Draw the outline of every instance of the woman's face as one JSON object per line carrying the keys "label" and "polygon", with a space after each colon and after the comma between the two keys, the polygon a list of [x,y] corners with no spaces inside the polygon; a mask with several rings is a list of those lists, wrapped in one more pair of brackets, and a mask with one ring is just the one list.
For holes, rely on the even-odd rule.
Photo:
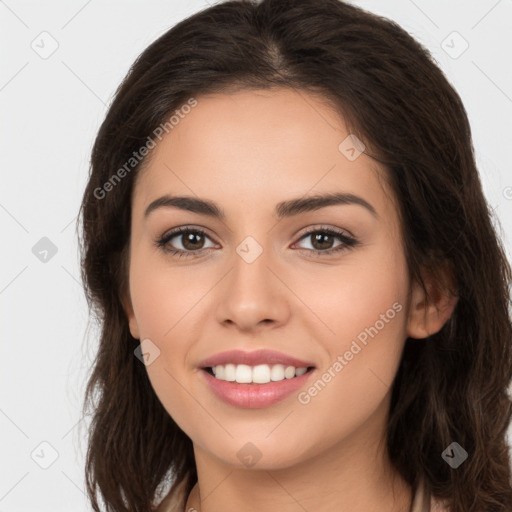
{"label": "woman's face", "polygon": [[[416,335],[407,319],[409,283],[396,206],[376,162],[358,152],[338,115],[313,95],[284,89],[197,97],[197,103],[153,149],[149,166],[139,175],[133,195],[129,277],[131,305],[127,307],[132,335],[142,341],[150,381],[163,406],[204,456],[237,467],[284,468],[333,449],[356,450],[360,441],[379,440],[383,436],[391,388],[406,337]],[[265,381],[269,373],[278,380],[265,384],[221,381],[202,368],[203,361],[227,350],[253,351],[272,350],[308,363],[315,368],[294,381],[283,376],[275,360],[269,360],[268,370],[259,360],[248,366]],[[170,205],[153,207],[146,215],[146,208],[162,196],[182,196],[215,204],[222,217]],[[339,194],[342,201],[325,206],[321,200],[301,209],[282,204],[327,194]],[[247,366],[223,371],[238,380],[245,380]],[[188,228],[193,231],[166,237],[165,247],[156,243],[176,228]],[[216,394],[211,385],[212,381],[222,388]],[[171,254],[173,248],[184,256]]]}

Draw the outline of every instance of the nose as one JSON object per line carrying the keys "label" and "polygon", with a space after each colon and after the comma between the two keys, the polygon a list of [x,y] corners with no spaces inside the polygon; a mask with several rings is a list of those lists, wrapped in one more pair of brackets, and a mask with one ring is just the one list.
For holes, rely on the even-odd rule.
{"label": "nose", "polygon": [[[258,246],[249,244],[245,247],[241,244],[232,260],[233,264],[218,290],[218,296],[216,313],[217,321],[223,324],[236,326],[240,331],[249,332],[264,328],[275,328],[283,325],[288,321],[290,314],[290,298],[292,294],[280,278],[278,266],[270,248],[258,250]],[[250,251],[258,251],[259,255],[255,253]]]}

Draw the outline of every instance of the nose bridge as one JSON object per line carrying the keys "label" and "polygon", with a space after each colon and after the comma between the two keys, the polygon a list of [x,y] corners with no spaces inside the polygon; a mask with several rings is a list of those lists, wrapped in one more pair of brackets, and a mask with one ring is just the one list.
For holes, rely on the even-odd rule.
{"label": "nose bridge", "polygon": [[272,249],[270,241],[271,237],[267,237],[262,234],[247,235],[235,248],[235,253],[233,259],[233,269],[231,273],[231,286],[236,288],[236,292],[247,292],[249,296],[255,293],[266,294],[272,286],[271,281],[271,273],[268,267],[272,265]]}
{"label": "nose bridge", "polygon": [[241,273],[240,277],[247,274],[246,278],[256,273],[264,273],[269,271],[265,266],[271,264],[273,248],[272,240],[275,233],[267,221],[256,214],[251,206],[246,203],[243,207],[241,204],[236,224],[231,229],[231,233],[235,242],[232,249],[234,250],[232,261],[234,267],[232,273]]}

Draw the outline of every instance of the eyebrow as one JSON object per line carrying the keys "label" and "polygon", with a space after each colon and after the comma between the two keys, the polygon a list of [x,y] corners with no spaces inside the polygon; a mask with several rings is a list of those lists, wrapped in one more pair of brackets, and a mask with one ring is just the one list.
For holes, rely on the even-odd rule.
{"label": "eyebrow", "polygon": [[[368,202],[364,199],[353,194],[345,193],[331,193],[294,199],[281,202],[276,205],[275,212],[278,219],[290,217],[303,213],[318,210],[322,208],[334,205],[358,205],[367,209],[374,217],[378,218],[379,216],[375,208]],[[152,201],[146,209],[144,214],[144,218],[148,217],[150,213],[161,207],[174,207],[179,209],[212,217],[221,220],[225,220],[225,213],[217,204],[209,200],[199,198],[190,196],[175,196],[165,195],[153,201]]]}

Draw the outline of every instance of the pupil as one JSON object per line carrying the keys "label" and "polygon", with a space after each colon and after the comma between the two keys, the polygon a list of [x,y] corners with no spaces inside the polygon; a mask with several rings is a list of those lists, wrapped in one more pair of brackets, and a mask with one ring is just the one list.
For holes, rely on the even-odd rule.
{"label": "pupil", "polygon": [[[325,234],[319,234],[313,235],[314,237],[315,242],[320,242],[321,246],[320,248],[326,249],[330,248],[331,243],[325,242],[325,239],[331,239],[332,235],[323,233]],[[326,245],[322,245],[322,239],[324,240],[323,244],[327,244]],[[329,241],[332,243],[332,240]],[[315,243],[312,244],[315,246]]]}
{"label": "pupil", "polygon": [[[195,250],[199,248],[198,247],[194,247],[194,238],[197,237],[201,238],[202,236],[201,234],[197,233],[189,233],[185,235],[184,236],[185,240],[184,247],[185,247],[191,250]],[[188,243],[192,243],[192,247],[189,247]]]}

